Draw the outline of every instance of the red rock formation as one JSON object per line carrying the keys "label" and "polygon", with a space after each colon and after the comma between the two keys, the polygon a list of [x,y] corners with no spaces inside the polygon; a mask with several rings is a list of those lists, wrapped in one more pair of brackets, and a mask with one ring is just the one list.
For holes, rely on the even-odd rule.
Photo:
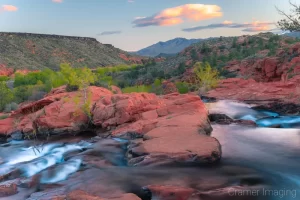
{"label": "red rock formation", "polygon": [[139,64],[143,64],[142,61],[142,59],[144,58],[140,57],[129,56],[123,53],[120,53],[119,56],[120,58],[126,61],[129,61],[130,63]]}
{"label": "red rock formation", "polygon": [[130,148],[129,159],[130,165],[155,165],[176,162],[185,162],[210,163],[217,162],[221,156],[221,151],[219,142],[214,138],[208,136],[212,130],[208,118],[208,111],[198,96],[192,95],[182,95],[175,93],[160,97],[153,94],[146,93],[114,94],[110,91],[106,89],[93,86],[89,88],[91,99],[91,103],[88,111],[84,112],[82,108],[84,100],[84,95],[82,91],[66,93],[63,87],[54,90],[44,98],[38,101],[24,105],[16,111],[8,118],[4,120],[0,120],[0,133],[6,135],[12,134],[14,132],[45,134],[77,133],[86,129],[89,123],[93,123],[96,126],[109,130],[115,128],[112,132],[112,136],[124,137],[133,136],[134,138],[139,137],[146,137],[148,139]]}
{"label": "red rock formation", "polygon": [[[51,133],[74,132],[75,133],[81,130],[82,127],[88,124],[89,120],[87,114],[83,111],[82,107],[84,99],[84,95],[83,92],[69,92],[71,93],[63,92],[66,87],[62,87],[53,90],[44,98],[38,101],[23,105],[19,109],[12,113],[11,117],[4,120],[0,120],[0,134],[10,134],[15,131],[20,131],[24,133],[42,133],[46,134]],[[95,87],[91,86],[89,90],[91,94],[91,102],[90,107],[92,107],[93,103],[102,97],[108,95],[112,95],[112,92],[104,88]]]}
{"label": "red rock formation", "polygon": [[111,92],[112,90],[113,94],[122,94],[122,90],[118,87],[113,85],[111,87]]}
{"label": "red rock formation", "polygon": [[168,81],[164,81],[162,84],[163,94],[169,94],[173,93],[178,92],[176,85],[172,82]]}
{"label": "red rock formation", "polygon": [[57,200],[66,200],[64,199],[71,200],[111,200],[109,199],[116,200],[141,200],[136,195],[132,194],[124,194],[120,196],[113,198],[108,198],[110,199],[105,198],[101,198],[87,193],[87,192],[80,190],[76,190],[69,193],[69,194],[65,196],[57,197]]}
{"label": "red rock formation", "polygon": [[220,81],[219,87],[211,91],[209,91],[207,95],[210,97],[214,97],[220,99],[246,100],[256,100],[260,101],[271,100],[281,100],[285,102],[290,102],[299,104],[300,98],[300,77],[299,75],[290,79],[286,82],[279,81],[273,82],[264,83],[262,82],[258,82],[252,79],[244,80],[246,79],[235,78],[227,79]]}
{"label": "red rock formation", "polygon": [[153,197],[157,199],[170,200],[189,200],[192,195],[192,194],[196,192],[194,189],[188,188],[179,187],[173,186],[165,186],[155,185],[151,185],[146,187],[151,191]]}
{"label": "red rock formation", "polygon": [[241,61],[236,61],[228,62],[225,68],[226,69],[231,72],[235,72],[239,76],[247,78],[251,78],[259,82],[270,82],[283,80],[283,82],[287,80],[286,76],[291,77],[300,73],[300,42],[299,44],[292,45],[288,51],[281,50],[276,52],[278,53],[273,57],[257,58],[246,59]]}
{"label": "red rock formation", "polygon": [[8,68],[5,66],[6,65],[0,64],[0,76],[11,76],[14,72],[15,71],[11,68]]}

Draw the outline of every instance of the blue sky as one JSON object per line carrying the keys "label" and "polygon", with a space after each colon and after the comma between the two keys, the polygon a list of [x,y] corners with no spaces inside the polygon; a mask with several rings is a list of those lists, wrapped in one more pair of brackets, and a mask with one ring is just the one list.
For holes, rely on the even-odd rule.
{"label": "blue sky", "polygon": [[[231,36],[247,34],[255,34],[262,30],[270,30],[275,28],[274,22],[278,21],[282,17],[276,12],[275,5],[284,11],[289,11],[289,0],[174,0],[76,0],[55,0],[60,2],[53,2],[54,0],[0,0],[0,31],[11,32],[25,32],[82,36],[92,37],[97,38],[100,42],[113,44],[116,47],[130,51],[137,50],[157,42],[172,39],[176,37],[195,38],[203,38],[221,36]],[[180,13],[174,17],[172,14],[180,9]],[[208,28],[211,24],[216,28]],[[294,0],[293,2],[300,2],[300,0]]]}

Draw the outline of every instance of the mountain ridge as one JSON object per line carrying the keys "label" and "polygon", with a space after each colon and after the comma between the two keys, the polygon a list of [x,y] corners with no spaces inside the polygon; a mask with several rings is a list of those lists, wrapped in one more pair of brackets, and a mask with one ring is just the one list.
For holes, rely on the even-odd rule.
{"label": "mountain ridge", "polygon": [[27,33],[9,32],[0,32],[0,64],[4,65],[11,68],[18,69],[39,70],[47,67],[53,69],[58,69],[61,63],[69,63],[76,67],[82,67],[86,66],[92,68],[103,66],[111,66],[123,64],[128,64],[141,63],[143,57],[130,54],[109,44],[103,44],[94,38],[88,37],[69,36],[48,34]]}
{"label": "mountain ridge", "polygon": [[145,56],[154,57],[159,55],[160,54],[176,54],[180,52],[187,47],[193,44],[207,39],[188,39],[180,37],[178,37],[173,39],[165,41],[166,42],[160,41],[158,42],[142,49],[133,53],[141,56]]}

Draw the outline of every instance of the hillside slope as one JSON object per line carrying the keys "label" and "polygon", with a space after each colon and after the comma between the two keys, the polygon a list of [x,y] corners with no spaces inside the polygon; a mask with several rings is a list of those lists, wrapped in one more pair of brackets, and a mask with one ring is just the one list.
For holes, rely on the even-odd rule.
{"label": "hillside slope", "polygon": [[0,33],[0,64],[16,69],[24,69],[35,70],[47,67],[53,69],[57,69],[60,63],[66,62],[71,64],[75,67],[87,66],[91,68],[102,66],[135,63],[141,62],[141,57],[131,55],[110,45],[99,43],[96,39],[92,38],[51,35],[24,33]]}
{"label": "hillside slope", "polygon": [[[287,52],[291,46],[300,41],[299,39],[290,37],[277,35],[272,33],[262,33],[255,35],[247,35],[236,37],[227,37],[215,38],[193,44],[182,51],[175,56],[167,58],[164,62],[156,63],[153,65],[148,67],[147,70],[143,69],[138,69],[138,71],[132,72],[129,77],[130,77],[131,82],[142,83],[152,83],[156,78],[189,81],[192,74],[194,62],[208,62],[211,66],[219,71],[222,78],[239,77],[246,77],[244,78],[252,77],[261,80],[268,81],[270,80],[264,76],[259,76],[260,73],[256,73],[256,70],[261,70],[261,66],[257,64],[252,67],[251,62],[255,63],[258,60],[262,60],[263,58],[276,57],[279,52]],[[286,59],[286,57],[290,57],[288,60],[292,59],[296,55],[288,54],[284,56],[282,54],[279,58]],[[250,62],[241,72],[239,67],[249,62]],[[239,63],[235,64],[233,68],[231,63]],[[276,77],[271,80],[280,78],[281,77]],[[258,65],[258,69],[254,68]]]}
{"label": "hillside slope", "polygon": [[159,42],[136,52],[134,52],[138,55],[145,56],[149,56],[154,57],[159,55],[160,54],[174,54],[178,53],[184,49],[192,44],[196,43],[204,39],[190,39],[180,38],[176,38],[165,42]]}

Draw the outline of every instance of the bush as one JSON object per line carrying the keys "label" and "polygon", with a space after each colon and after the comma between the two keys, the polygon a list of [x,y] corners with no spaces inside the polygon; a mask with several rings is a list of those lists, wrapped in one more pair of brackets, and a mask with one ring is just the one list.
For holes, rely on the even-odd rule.
{"label": "bush", "polygon": [[139,92],[137,93],[145,92],[147,93],[151,91],[151,85],[137,85],[139,86],[126,87],[122,89],[122,92],[124,93],[128,93]]}
{"label": "bush", "polygon": [[33,90],[31,94],[28,98],[29,101],[37,101],[43,98],[44,98],[44,97],[47,93],[47,92],[40,90]]}
{"label": "bush", "polygon": [[7,104],[4,109],[4,112],[8,112],[7,113],[18,109],[18,104],[14,102]]}
{"label": "bush", "polygon": [[151,86],[151,88],[149,92],[154,93],[158,95],[162,95],[163,94],[163,90],[162,85],[163,80],[157,79],[156,78],[154,82]]}
{"label": "bush", "polygon": [[185,94],[189,92],[189,84],[185,82],[176,82],[175,84],[177,89],[180,94]]}
{"label": "bush", "polygon": [[1,115],[0,118],[0,120],[3,120],[8,118],[10,116],[8,115]]}
{"label": "bush", "polygon": [[67,84],[66,91],[69,92],[78,91],[79,90],[79,86],[77,85],[73,85]]}
{"label": "bush", "polygon": [[195,69],[194,70],[195,74],[198,79],[199,84],[200,88],[204,88],[202,89],[207,90],[214,88],[218,85],[219,77],[218,78],[219,73],[218,70],[213,69],[209,64],[210,63],[203,63],[197,62],[194,66]]}
{"label": "bush", "polygon": [[14,99],[14,95],[12,91],[8,88],[5,82],[0,82],[0,111],[2,111],[8,103],[9,104]]}
{"label": "bush", "polygon": [[8,81],[9,79],[9,77],[5,76],[0,76],[0,82],[4,81]]}

